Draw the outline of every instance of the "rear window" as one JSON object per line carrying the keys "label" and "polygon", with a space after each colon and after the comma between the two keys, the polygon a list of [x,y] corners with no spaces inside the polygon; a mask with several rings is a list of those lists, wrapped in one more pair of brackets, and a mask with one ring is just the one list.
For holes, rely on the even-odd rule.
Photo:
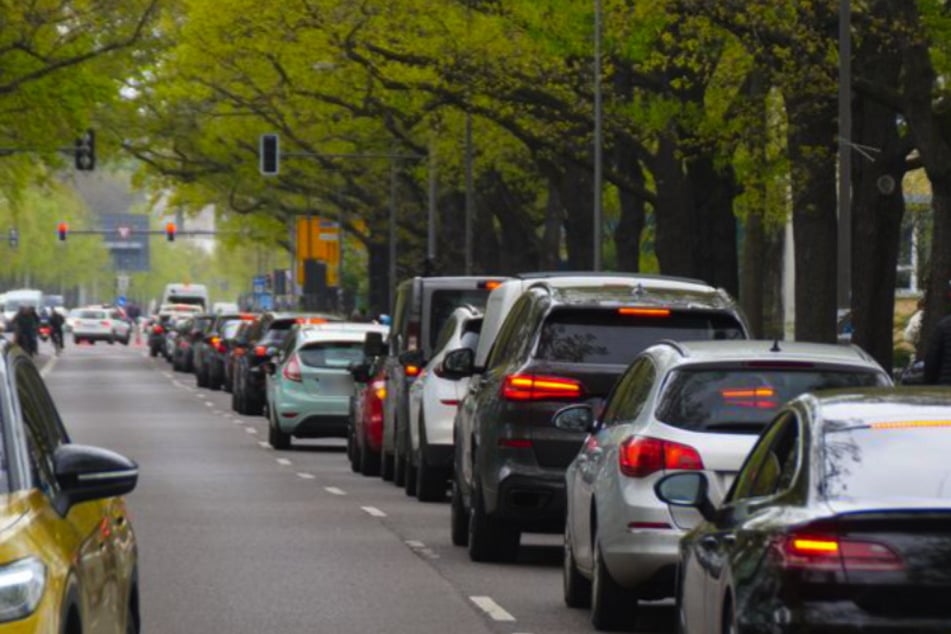
{"label": "rear window", "polygon": [[865,371],[748,368],[738,369],[705,369],[676,369],[668,378],[655,417],[664,423],[691,431],[700,431],[734,433],[759,433],[771,420],[784,403],[804,393],[825,389],[882,386],[888,384],[881,374]]}
{"label": "rear window", "polygon": [[235,337],[243,322],[239,318],[234,320],[230,320],[225,322],[220,329],[222,338],[227,339],[231,339]]}
{"label": "rear window", "polygon": [[484,308],[490,291],[486,289],[446,289],[442,290],[434,290],[431,295],[430,304],[429,346],[434,349],[440,333],[455,309],[461,306],[469,305],[480,309]]}
{"label": "rear window", "polygon": [[106,319],[106,314],[101,311],[88,311],[81,311],[78,316],[81,319]]}
{"label": "rear window", "polygon": [[613,309],[558,309],[549,315],[542,327],[536,352],[536,359],[553,362],[627,365],[644,349],[662,339],[688,340],[741,339],[745,338],[741,325],[730,315],[716,313],[672,312],[668,317],[624,315]]}
{"label": "rear window", "polygon": [[826,424],[821,448],[822,475],[819,481],[820,491],[826,499],[848,501],[873,499],[878,503],[918,501],[933,499],[951,499],[951,462],[947,459],[951,452],[951,421],[935,421],[930,427],[927,421],[915,421],[902,428],[901,423],[883,423],[879,426],[843,423]]}
{"label": "rear window", "polygon": [[206,300],[201,296],[189,296],[173,294],[168,298],[173,300],[175,304],[181,304],[193,306],[204,306]]}
{"label": "rear window", "polygon": [[310,367],[347,369],[351,364],[362,362],[364,357],[363,352],[363,342],[322,342],[308,344],[297,352],[302,364]]}

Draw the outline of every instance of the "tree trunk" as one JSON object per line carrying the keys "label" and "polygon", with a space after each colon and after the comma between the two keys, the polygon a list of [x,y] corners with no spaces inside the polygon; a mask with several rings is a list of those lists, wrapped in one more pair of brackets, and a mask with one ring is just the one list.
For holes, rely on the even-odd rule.
{"label": "tree trunk", "polygon": [[[900,239],[900,228],[905,209],[901,183],[905,170],[905,154],[897,126],[897,112],[860,93],[853,105],[854,120],[851,138],[858,144],[879,149],[874,162],[858,153],[853,153],[853,187],[851,272],[852,284],[851,307],[854,330],[851,341],[864,349],[888,371],[892,371],[893,359],[894,302]],[[896,85],[901,71],[901,58],[892,50],[883,50],[884,44],[873,32],[866,35],[856,57],[858,74],[874,77],[888,85]],[[881,188],[888,185],[889,176],[893,185],[892,192]],[[887,11],[889,6],[879,6],[879,11]],[[890,0],[877,4],[888,5]]]}
{"label": "tree trunk", "polygon": [[558,190],[557,179],[549,175],[548,180],[548,196],[546,204],[545,222],[540,255],[540,263],[542,270],[554,271],[558,269],[560,262],[560,254],[562,227],[565,220],[564,213]]}
{"label": "tree trunk", "polygon": [[366,244],[368,255],[368,294],[369,314],[378,314],[390,312],[391,308],[387,305],[389,301],[388,256],[388,247],[387,234],[385,230],[373,231]]}
{"label": "tree trunk", "polygon": [[746,218],[742,254],[743,258],[742,273],[740,280],[739,300],[753,333],[754,337],[761,338],[764,332],[764,297],[766,273],[764,262],[766,238],[761,215],[757,212],[751,212]]}
{"label": "tree trunk", "polygon": [[792,173],[793,226],[795,256],[795,336],[797,340],[830,343],[836,342],[837,225],[836,158],[836,101],[812,96],[786,95],[789,123],[788,142]]}
{"label": "tree trunk", "polygon": [[737,297],[739,290],[737,241],[737,227],[733,207],[736,190],[735,175],[731,167],[717,168],[712,157],[701,156],[688,162],[687,174],[689,185],[693,231],[693,260],[690,276],[701,279],[714,286],[723,288],[733,296]]}
{"label": "tree trunk", "polygon": [[491,267],[493,273],[506,274],[519,273],[538,270],[539,266],[538,242],[535,235],[535,226],[526,213],[527,203],[507,185],[500,173],[491,171],[483,175],[482,195],[487,208],[492,212],[499,226],[498,239],[500,247],[496,264]]}
{"label": "tree trunk", "polygon": [[593,178],[589,170],[584,167],[573,164],[567,164],[560,181],[559,194],[566,213],[565,218],[565,232],[569,268],[573,270],[591,270],[593,265]]}
{"label": "tree trunk", "polygon": [[[617,271],[636,272],[640,270],[640,243],[646,220],[645,202],[643,198],[623,188],[619,188],[620,210],[619,221],[613,234],[617,257]],[[618,170],[640,185],[645,185],[644,175],[634,150],[623,145],[616,150],[616,159]]]}
{"label": "tree trunk", "polygon": [[697,227],[693,226],[688,187],[683,171],[676,142],[667,134],[660,139],[653,167],[657,193],[657,202],[654,214],[656,227],[655,242],[655,251],[662,273],[667,275],[692,276],[694,272],[693,257],[697,235]]}

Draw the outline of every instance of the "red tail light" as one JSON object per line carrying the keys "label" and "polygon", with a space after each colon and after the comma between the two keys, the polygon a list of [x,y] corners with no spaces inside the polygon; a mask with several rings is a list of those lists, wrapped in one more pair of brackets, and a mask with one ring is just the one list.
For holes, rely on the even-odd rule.
{"label": "red tail light", "polygon": [[623,307],[618,309],[618,314],[628,316],[651,317],[665,318],[670,317],[671,313],[670,309],[650,308],[628,307]]}
{"label": "red tail light", "polygon": [[102,320],[101,322],[100,320],[100,325],[105,326],[109,327],[111,324],[112,323],[106,320]]}
{"label": "red tail light", "polygon": [[227,351],[227,347],[223,342],[219,341],[215,344],[215,349],[220,353],[226,353]]}
{"label": "red tail light", "polygon": [[302,382],[302,376],[300,363],[297,354],[293,354],[290,358],[282,370],[282,374],[285,379],[295,382]]}
{"label": "red tail light", "polygon": [[411,365],[405,365],[404,368],[404,372],[407,377],[415,377],[419,375],[421,370],[419,366]]}
{"label": "red tail light", "polygon": [[385,381],[381,380],[374,380],[371,384],[370,388],[372,392],[372,394],[377,400],[382,401],[386,398],[386,385]]}
{"label": "red tail light", "polygon": [[860,540],[840,539],[834,535],[829,535],[802,533],[793,533],[783,538],[773,547],[778,551],[780,566],[789,569],[845,571],[896,571],[904,569],[904,562],[889,546],[880,543]]}
{"label": "red tail light", "polygon": [[703,470],[703,462],[698,452],[692,447],[678,443],[644,436],[632,436],[622,443],[619,450],[619,466],[622,473],[630,477],[645,477],[656,472],[666,470]]}
{"label": "red tail light", "polygon": [[504,399],[514,401],[550,400],[559,399],[578,399],[582,396],[583,390],[581,382],[574,379],[540,375],[527,375],[513,374],[505,377],[501,392]]}
{"label": "red tail light", "polygon": [[255,356],[260,357],[265,357],[267,354],[267,348],[264,346],[259,346],[261,345],[254,347],[254,352]]}
{"label": "red tail light", "polygon": [[157,325],[153,327],[153,333],[159,335],[163,334],[164,330],[162,326]]}

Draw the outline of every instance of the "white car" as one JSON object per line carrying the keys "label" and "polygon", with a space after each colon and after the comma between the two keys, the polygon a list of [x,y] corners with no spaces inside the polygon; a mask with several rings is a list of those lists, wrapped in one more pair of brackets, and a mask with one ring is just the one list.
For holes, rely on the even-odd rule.
{"label": "white car", "polygon": [[409,426],[411,446],[409,472],[405,484],[408,493],[414,493],[420,501],[439,501],[445,497],[453,463],[453,422],[460,402],[468,390],[469,378],[449,378],[442,373],[442,360],[448,352],[460,348],[476,349],[483,319],[482,311],[470,306],[464,306],[454,310],[437,337],[434,347],[435,354],[411,386],[409,392]]}
{"label": "white car", "polygon": [[119,339],[116,333],[115,323],[110,310],[101,308],[91,307],[78,310],[71,327],[74,343],[78,345],[82,340],[93,344],[97,341],[105,341],[112,344]]}
{"label": "white car", "polygon": [[120,342],[124,345],[128,345],[130,342],[132,326],[124,314],[115,308],[106,309],[110,320],[112,323],[112,330],[114,334],[114,340]]}
{"label": "white car", "polygon": [[813,390],[891,385],[891,379],[872,358],[855,346],[747,340],[743,341],[661,342],[644,350],[617,381],[596,422],[590,404],[569,405],[555,414],[553,422],[558,428],[591,431],[565,475],[567,507],[564,547],[563,585],[565,602],[572,607],[592,606],[591,621],[599,629],[627,628],[636,616],[638,599],[652,600],[674,595],[680,538],[702,520],[696,510],[672,507],[658,499],[653,486],[663,475],[680,470],[703,470],[710,484],[710,496],[715,503],[722,499],[761,432],[786,401]]}

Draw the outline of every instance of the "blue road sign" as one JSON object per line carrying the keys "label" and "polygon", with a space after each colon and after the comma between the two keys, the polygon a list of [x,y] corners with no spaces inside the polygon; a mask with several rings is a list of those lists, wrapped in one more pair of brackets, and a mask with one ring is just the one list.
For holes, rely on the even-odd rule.
{"label": "blue road sign", "polygon": [[127,299],[126,296],[122,295],[117,297],[116,301],[116,305],[120,307],[125,307],[127,303]]}

